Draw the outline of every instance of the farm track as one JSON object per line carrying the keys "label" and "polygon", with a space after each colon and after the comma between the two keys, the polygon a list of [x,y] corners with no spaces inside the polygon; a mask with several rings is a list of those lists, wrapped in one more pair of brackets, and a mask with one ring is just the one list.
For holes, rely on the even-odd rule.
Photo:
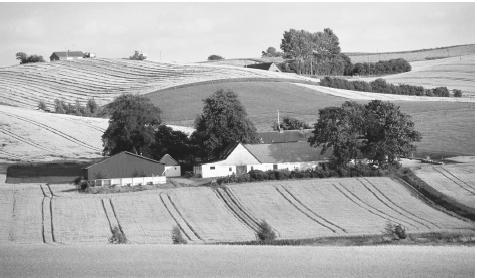
{"label": "farm track", "polygon": [[[428,225],[433,225],[437,228],[441,228],[439,226],[431,222],[421,218],[401,207],[391,200],[376,187],[372,183],[365,179],[358,179],[359,182],[370,192],[384,205],[396,213],[400,215],[406,219],[414,222],[427,228],[431,230],[431,226]],[[367,181],[370,186],[371,186],[376,190],[373,190],[364,183],[363,180]],[[419,220],[414,219],[418,218]]]}
{"label": "farm track", "polygon": [[[304,213],[308,215],[309,214],[314,215],[309,217],[313,218],[317,221],[315,222],[322,223],[316,219],[317,218],[335,228],[332,228],[323,224],[321,224],[327,227],[334,232],[337,233],[336,229],[342,231],[343,233],[347,233],[346,229],[328,220],[322,216],[318,214],[306,205],[298,198],[284,186],[282,185],[280,186],[283,191],[280,191],[280,187],[276,186],[277,191],[298,209]],[[285,197],[288,195],[290,197]],[[293,204],[292,200],[294,200]]]}
{"label": "farm track", "polygon": [[0,111],[0,113],[2,113],[13,118],[27,122],[44,129],[49,131],[54,134],[59,136],[69,141],[90,149],[94,151],[101,151],[101,149],[84,142],[77,139],[59,130],[35,120],[30,119],[17,115],[16,115],[2,111]]}
{"label": "farm track", "polygon": [[191,230],[189,226],[181,216],[181,214],[177,211],[176,207],[172,204],[171,200],[167,194],[165,193],[160,193],[159,196],[160,198],[162,203],[181,231],[187,238],[188,240],[193,242],[198,241],[200,241],[200,238]]}
{"label": "farm track", "polygon": [[474,195],[475,195],[475,188],[472,187],[472,186],[465,182],[460,179],[449,171],[447,170],[443,167],[432,167],[434,170],[453,182],[454,183],[461,188],[466,191]]}
{"label": "farm track", "polygon": [[258,233],[260,229],[258,222],[244,211],[243,207],[234,200],[225,189],[218,188],[214,190],[218,198],[224,202],[231,213],[245,225],[250,229],[256,233]]}
{"label": "farm track", "polygon": [[53,210],[53,196],[55,196],[52,191],[49,185],[44,185],[40,184],[40,188],[43,194],[42,203],[42,233],[43,243],[51,244],[56,242],[54,233]]}
{"label": "farm track", "polygon": [[26,144],[42,150],[45,151],[52,153],[56,153],[56,152],[43,146],[39,144],[34,142],[28,138],[18,135],[10,131],[4,130],[0,130],[0,133],[2,133],[19,141]]}

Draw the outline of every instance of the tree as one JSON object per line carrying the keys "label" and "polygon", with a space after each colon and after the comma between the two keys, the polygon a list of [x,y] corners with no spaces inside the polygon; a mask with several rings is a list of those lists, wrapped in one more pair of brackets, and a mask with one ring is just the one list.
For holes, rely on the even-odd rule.
{"label": "tree", "polygon": [[38,55],[32,55],[28,56],[26,53],[22,52],[18,52],[17,54],[16,52],[16,59],[20,61],[20,64],[32,63],[39,62],[45,62],[42,56]]}
{"label": "tree", "polygon": [[280,52],[279,52],[273,47],[268,47],[266,51],[262,51],[262,57],[280,57],[284,54]]}
{"label": "tree", "polygon": [[98,111],[98,106],[94,99],[94,98],[87,100],[86,108],[87,112],[87,113],[91,115],[95,115]]}
{"label": "tree", "polygon": [[256,129],[252,122],[247,118],[247,114],[245,109],[240,102],[236,94],[232,91],[217,90],[213,95],[204,100],[204,106],[201,114],[195,119],[195,126],[196,130],[192,135],[191,139],[198,147],[200,151],[198,155],[206,159],[216,158],[229,144],[238,142],[245,143],[258,143],[258,138]]}
{"label": "tree", "polygon": [[55,113],[64,114],[66,113],[67,108],[65,103],[64,102],[57,99],[55,99],[54,103],[55,103],[54,107],[55,109]]}
{"label": "tree", "polygon": [[47,109],[46,105],[44,101],[40,100],[38,104],[38,109],[41,110],[46,111]]}
{"label": "tree", "polygon": [[144,53],[141,53],[137,50],[135,50],[133,55],[128,58],[131,60],[145,60],[147,58]]}
{"label": "tree", "polygon": [[104,149],[103,152],[104,155],[113,155],[122,151],[129,151],[138,154],[148,154],[150,147],[154,142],[155,132],[161,123],[160,114],[160,109],[152,104],[148,98],[142,96],[126,94],[118,97],[111,103],[107,105],[110,116],[109,125],[102,137]]}
{"label": "tree", "polygon": [[224,58],[221,56],[213,54],[214,55],[210,55],[208,58],[209,61],[219,60],[223,60]]}
{"label": "tree", "polygon": [[[310,127],[308,124],[300,120],[291,117],[285,116],[280,124],[280,129],[285,130],[294,130],[309,129]],[[274,130],[278,130],[278,126],[277,123],[273,123],[275,124],[272,126]]]}
{"label": "tree", "polygon": [[153,158],[158,159],[162,158],[162,156],[166,154],[170,154],[174,158],[178,160],[182,160],[186,159],[190,156],[191,152],[191,148],[190,143],[188,136],[184,133],[180,131],[175,131],[171,128],[165,125],[160,125],[155,133],[155,141],[151,147],[151,151]]}
{"label": "tree", "polygon": [[390,102],[385,102],[377,100],[373,100],[365,106],[364,111],[365,124],[364,131],[364,137],[366,144],[363,149],[367,157],[377,162],[381,165],[388,163],[392,163],[396,158],[409,156],[415,149],[414,142],[420,141],[421,137],[420,133],[416,130],[410,116],[401,112],[399,107]]}
{"label": "tree", "polygon": [[311,146],[322,147],[322,153],[325,153],[328,149],[332,149],[335,163],[341,167],[346,167],[347,163],[352,159],[361,158],[361,149],[363,145],[362,134],[363,124],[363,107],[359,103],[347,101],[340,107],[328,107],[319,110],[319,117],[314,127],[313,135],[308,140]]}
{"label": "tree", "polygon": [[455,97],[462,97],[462,91],[458,89],[454,89],[455,90],[452,90],[454,98]]}

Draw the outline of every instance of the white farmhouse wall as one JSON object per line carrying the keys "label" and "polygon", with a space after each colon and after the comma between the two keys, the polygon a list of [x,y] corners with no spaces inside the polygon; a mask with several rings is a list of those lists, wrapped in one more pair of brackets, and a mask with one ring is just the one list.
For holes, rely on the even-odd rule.
{"label": "white farmhouse wall", "polygon": [[98,179],[94,180],[95,187],[96,186],[108,186],[112,185],[125,186],[133,186],[141,184],[141,185],[156,184],[165,184],[166,182],[166,177],[164,176],[156,176],[154,177],[140,177],[126,178],[104,179]]}
{"label": "white farmhouse wall", "polygon": [[181,176],[181,167],[179,166],[165,166],[165,176],[168,177],[176,177]]}

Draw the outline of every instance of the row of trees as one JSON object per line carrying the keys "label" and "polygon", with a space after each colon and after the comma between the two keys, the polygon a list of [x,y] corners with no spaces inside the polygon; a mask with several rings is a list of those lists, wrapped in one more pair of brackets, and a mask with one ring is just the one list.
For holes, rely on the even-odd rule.
{"label": "row of trees", "polygon": [[[68,103],[59,99],[55,99],[54,104],[54,113],[63,114],[68,114],[80,116],[95,117],[101,115],[101,108],[99,107],[94,99],[89,99],[85,105],[81,105],[81,103],[77,99],[74,104],[72,103]],[[49,112],[51,112],[47,107],[44,101],[40,101],[38,105],[38,109]]]}
{"label": "row of trees", "polygon": [[385,61],[379,61],[375,63],[357,63],[353,64],[351,71],[347,68],[343,75],[376,75],[393,74],[411,71],[411,65],[405,59],[399,58],[397,59],[392,59]]}
{"label": "row of trees", "polygon": [[[344,79],[328,77],[326,77],[320,80],[320,85],[334,88],[368,92],[391,94],[404,95],[426,96],[437,97],[449,97],[450,93],[447,87],[440,87],[429,89],[427,89],[421,86],[415,86],[402,84],[396,85],[386,82],[382,77],[371,82],[359,81],[349,81]],[[462,97],[462,91],[455,89],[452,92],[455,97]]]}
{"label": "row of trees", "polygon": [[285,116],[282,120],[278,126],[278,123],[274,123],[272,126],[273,130],[293,130],[310,129],[311,127],[305,122],[298,119],[287,116]]}
{"label": "row of trees", "polygon": [[34,54],[32,55],[27,55],[27,54],[23,52],[20,52],[16,53],[16,59],[20,61],[20,64],[32,63],[39,62],[45,62],[43,56]]}

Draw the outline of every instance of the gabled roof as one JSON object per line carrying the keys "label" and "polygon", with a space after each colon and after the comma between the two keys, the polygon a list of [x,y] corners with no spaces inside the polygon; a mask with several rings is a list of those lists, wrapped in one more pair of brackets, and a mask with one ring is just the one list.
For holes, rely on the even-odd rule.
{"label": "gabled roof", "polygon": [[84,55],[85,54],[81,51],[55,51],[57,52],[53,52],[51,56],[56,55],[58,57],[83,57]]}
{"label": "gabled roof", "polygon": [[276,131],[262,132],[258,132],[258,136],[263,144],[278,143],[292,142],[307,141],[310,136],[312,136],[312,129],[307,129],[303,130],[285,130],[281,132]]}
{"label": "gabled roof", "polygon": [[315,148],[310,146],[308,142],[288,142],[286,143],[262,144],[244,144],[243,146],[262,163],[296,162],[317,161],[330,159],[331,155],[331,150],[329,150],[323,154],[321,154],[321,148]]}
{"label": "gabled roof", "polygon": [[162,156],[162,158],[158,161],[160,162],[166,166],[179,166],[179,164],[173,157],[168,154],[166,154]]}
{"label": "gabled roof", "polygon": [[153,162],[161,164],[160,161],[155,160],[150,158],[135,154],[127,151],[123,151],[123,152],[118,153],[114,155],[108,157],[100,161],[89,166],[84,168],[85,169],[87,169],[93,166],[104,162],[112,158],[116,157],[120,155],[127,155],[132,156],[143,159]]}
{"label": "gabled roof", "polygon": [[267,62],[263,63],[259,63],[251,64],[244,66],[247,68],[259,69],[264,70],[269,70],[273,63],[274,62]]}

